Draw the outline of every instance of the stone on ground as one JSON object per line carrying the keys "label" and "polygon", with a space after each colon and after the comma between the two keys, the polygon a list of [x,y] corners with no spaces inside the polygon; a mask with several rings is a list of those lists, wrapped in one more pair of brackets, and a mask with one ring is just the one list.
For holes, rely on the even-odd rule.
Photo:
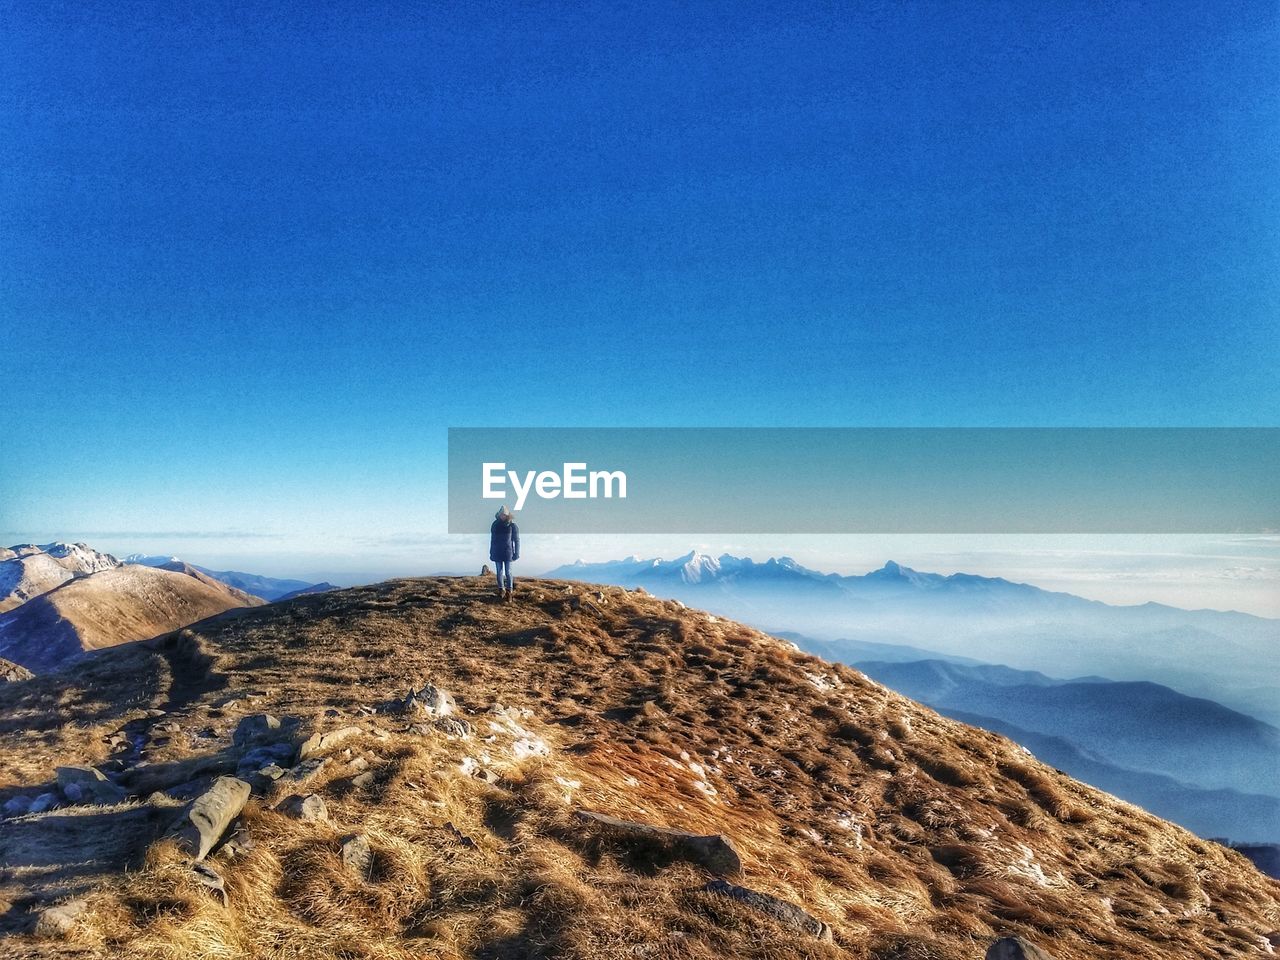
{"label": "stone on ground", "polygon": [[349,726],[325,733],[316,733],[307,738],[298,749],[298,758],[300,762],[307,760],[329,751],[346,740],[363,733],[363,728],[356,726]]}
{"label": "stone on ground", "polygon": [[61,939],[69,936],[88,906],[87,901],[80,899],[75,899],[40,910],[35,927],[35,936],[50,939]]}
{"label": "stone on ground", "polygon": [[285,799],[277,806],[277,810],[299,820],[310,822],[326,822],[330,819],[327,807],[322,797],[317,794],[299,795],[295,794]]}
{"label": "stone on ground", "polygon": [[701,835],[681,830],[623,820],[604,814],[579,809],[575,814],[579,819],[601,828],[607,833],[623,838],[655,843],[670,850],[672,854],[701,865],[716,876],[734,876],[742,872],[741,857],[724,836],[719,834]]}
{"label": "stone on ground", "polygon": [[717,879],[708,883],[704,890],[733,899],[756,911],[769,916],[785,926],[824,941],[831,941],[833,937],[831,927],[813,917],[797,905],[765,893]]}
{"label": "stone on ground", "polygon": [[995,941],[988,949],[985,956],[985,960],[1052,960],[1049,954],[1020,937],[1004,937]]}
{"label": "stone on ground", "polygon": [[373,860],[372,850],[366,837],[362,834],[354,834],[343,841],[341,849],[341,858],[344,865],[362,879],[368,879],[370,874]]}
{"label": "stone on ground", "polygon": [[196,798],[185,808],[175,824],[172,832],[181,847],[196,861],[202,860],[216,844],[233,820],[239,815],[250,795],[251,789],[247,782],[233,777],[218,777],[208,790]]}

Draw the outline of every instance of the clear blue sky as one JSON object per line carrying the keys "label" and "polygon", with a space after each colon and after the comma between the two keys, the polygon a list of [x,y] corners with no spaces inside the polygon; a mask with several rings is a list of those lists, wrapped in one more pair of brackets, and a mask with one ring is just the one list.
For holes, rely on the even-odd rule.
{"label": "clear blue sky", "polygon": [[442,531],[444,432],[448,425],[1274,425],[1280,422],[1280,110],[1280,29],[1273,3],[1014,3],[718,4],[377,4],[5,5],[0,48],[0,318],[6,418],[0,458],[0,529],[63,536],[127,533],[263,534],[304,540]]}

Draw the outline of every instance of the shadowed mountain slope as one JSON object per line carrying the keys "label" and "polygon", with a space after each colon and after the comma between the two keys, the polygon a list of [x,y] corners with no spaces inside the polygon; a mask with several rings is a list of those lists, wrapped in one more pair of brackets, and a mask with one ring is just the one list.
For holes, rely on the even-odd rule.
{"label": "shadowed mountain slope", "polygon": [[172,570],[128,564],[72,579],[0,616],[0,655],[38,673],[63,667],[87,652],[155,636],[235,607],[258,605],[262,601],[182,565]]}

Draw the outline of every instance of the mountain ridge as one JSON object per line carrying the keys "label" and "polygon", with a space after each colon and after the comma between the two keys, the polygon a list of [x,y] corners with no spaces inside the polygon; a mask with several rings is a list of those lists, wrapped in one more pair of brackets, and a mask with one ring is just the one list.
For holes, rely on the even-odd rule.
{"label": "mountain ridge", "polygon": [[[1016,933],[1062,960],[1167,960],[1252,954],[1280,924],[1280,888],[1239,855],[1051,770],[1006,738],[947,719],[842,665],[827,663],[752,628],[632,589],[536,579],[521,580],[514,603],[499,602],[487,577],[433,577],[318,594],[214,618],[152,641],[107,649],[78,669],[0,688],[0,802],[50,789],[53,765],[94,763],[134,801],[61,820],[91,833],[98,856],[86,859],[86,836],[51,844],[53,811],[22,814],[0,831],[0,866],[38,862],[40,871],[0,871],[0,897],[19,905],[3,922],[34,923],[49,895],[83,899],[70,946],[107,945],[143,959],[184,954],[505,958],[564,957],[597,960],[630,957],[975,960],[995,938]],[[221,770],[242,770],[259,787],[199,873],[162,832]],[[259,779],[245,752],[255,743],[272,756],[280,736],[296,745]],[[66,725],[55,705],[77,702],[86,722]],[[304,788],[295,784],[305,755],[317,759]],[[209,874],[228,892],[225,902],[209,892]]]}
{"label": "mountain ridge", "polygon": [[91,651],[150,638],[237,607],[258,605],[264,602],[178,563],[171,570],[128,563],[72,578],[0,615],[0,656],[36,673],[63,668],[78,661]]}

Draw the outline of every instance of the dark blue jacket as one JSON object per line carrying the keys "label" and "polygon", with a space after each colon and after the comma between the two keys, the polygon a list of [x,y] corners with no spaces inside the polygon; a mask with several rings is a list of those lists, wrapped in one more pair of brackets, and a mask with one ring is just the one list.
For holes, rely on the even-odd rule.
{"label": "dark blue jacket", "polygon": [[495,519],[491,527],[491,543],[489,556],[491,561],[513,561],[518,560],[520,543],[518,526],[513,522]]}

